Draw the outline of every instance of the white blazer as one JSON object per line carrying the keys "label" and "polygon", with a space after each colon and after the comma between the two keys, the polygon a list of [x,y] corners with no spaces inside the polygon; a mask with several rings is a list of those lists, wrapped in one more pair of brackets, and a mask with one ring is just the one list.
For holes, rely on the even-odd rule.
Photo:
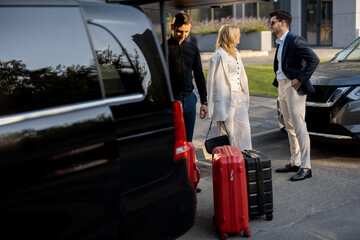
{"label": "white blazer", "polygon": [[[231,105],[231,85],[229,80],[228,63],[230,57],[226,51],[221,48],[219,48],[210,59],[210,60],[207,78],[208,104],[208,117],[215,121],[224,121],[227,119],[228,115]],[[240,75],[240,84],[246,96],[246,103],[248,109],[249,107],[249,98],[248,79],[241,59],[240,54],[236,52],[238,60],[240,61],[241,74]]]}

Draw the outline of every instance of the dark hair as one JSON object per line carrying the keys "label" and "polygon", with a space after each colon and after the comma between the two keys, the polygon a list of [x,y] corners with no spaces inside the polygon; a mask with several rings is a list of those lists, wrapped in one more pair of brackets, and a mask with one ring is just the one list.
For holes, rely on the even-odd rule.
{"label": "dark hair", "polygon": [[179,27],[185,24],[186,25],[191,24],[191,19],[189,14],[182,12],[179,13],[174,16],[172,24],[177,27]]}
{"label": "dark hair", "polygon": [[273,18],[271,17],[276,16],[277,20],[281,20],[279,21],[285,20],[286,23],[289,28],[292,21],[292,17],[291,15],[287,10],[283,9],[278,9],[273,11],[269,14],[270,18]]}

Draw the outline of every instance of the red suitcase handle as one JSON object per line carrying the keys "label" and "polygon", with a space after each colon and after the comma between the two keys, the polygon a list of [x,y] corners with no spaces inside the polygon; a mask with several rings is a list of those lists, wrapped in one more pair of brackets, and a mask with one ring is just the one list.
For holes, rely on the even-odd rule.
{"label": "red suitcase handle", "polygon": [[197,178],[196,176],[196,181],[194,183],[194,188],[196,189],[198,184],[200,180],[200,172],[197,166],[195,165],[197,164],[194,164],[194,168],[196,173]]}

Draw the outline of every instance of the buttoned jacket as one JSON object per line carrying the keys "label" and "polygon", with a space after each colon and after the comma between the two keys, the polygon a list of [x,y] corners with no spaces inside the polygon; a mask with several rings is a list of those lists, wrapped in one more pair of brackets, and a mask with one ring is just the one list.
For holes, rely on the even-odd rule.
{"label": "buttoned jacket", "polygon": [[[231,105],[231,97],[232,91],[230,82],[229,77],[228,62],[230,57],[228,53],[220,47],[210,59],[209,64],[209,68],[207,78],[208,104],[208,117],[215,121],[224,121],[227,119],[228,115]],[[248,79],[239,53],[237,53],[237,57],[240,63],[239,66],[241,71],[240,76],[240,84],[243,91],[246,97],[246,103],[249,108],[249,98]]]}

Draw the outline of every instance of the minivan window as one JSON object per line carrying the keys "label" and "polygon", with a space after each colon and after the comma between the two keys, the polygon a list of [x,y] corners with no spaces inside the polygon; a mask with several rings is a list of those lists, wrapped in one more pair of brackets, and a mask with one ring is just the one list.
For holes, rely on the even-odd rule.
{"label": "minivan window", "polygon": [[52,8],[44,7],[39,8],[33,7],[0,7],[0,14],[0,116],[10,114],[41,109],[102,98],[95,62],[83,20],[79,8],[65,7]]}
{"label": "minivan window", "polygon": [[104,67],[103,60],[104,51],[116,56],[121,56],[123,60],[128,59],[132,66],[136,74],[137,80],[133,84],[137,83],[142,89],[137,89],[137,85],[131,85],[135,88],[125,90],[125,92],[120,92],[118,88],[118,94],[127,94],[136,91],[140,91],[145,94],[147,102],[151,103],[151,107],[163,106],[169,104],[170,100],[169,91],[165,76],[165,70],[162,63],[163,61],[158,53],[161,53],[160,45],[156,40],[156,36],[153,34],[150,23],[146,25],[143,21],[140,25],[138,20],[128,18],[125,20],[123,19],[118,23],[119,14],[114,12],[112,8],[108,8],[105,14],[106,19],[98,20],[96,15],[92,17],[92,9],[85,8],[85,14],[88,18],[88,24],[91,37],[99,59],[99,64],[103,77],[106,95],[109,96],[107,89],[107,84],[110,68],[112,68],[111,78],[115,76],[122,81],[126,81],[130,84],[129,80],[122,78],[120,79],[118,75],[115,75],[114,70],[110,65]]}
{"label": "minivan window", "polygon": [[105,93],[105,97],[110,97],[127,94],[136,93],[143,93],[143,89],[140,84],[141,80],[139,79],[145,70],[144,67],[135,70],[133,64],[130,62],[128,54],[106,28],[95,24],[88,24],[96,54],[102,76]]}

